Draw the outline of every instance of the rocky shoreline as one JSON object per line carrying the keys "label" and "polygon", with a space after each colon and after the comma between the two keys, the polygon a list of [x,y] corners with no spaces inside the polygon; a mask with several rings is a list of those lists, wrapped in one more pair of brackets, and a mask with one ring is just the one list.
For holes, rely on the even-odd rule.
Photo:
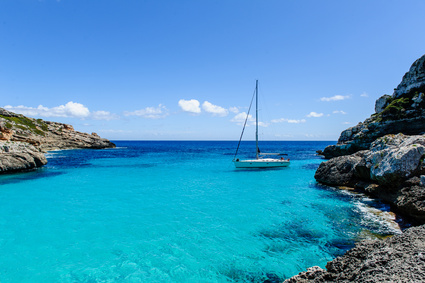
{"label": "rocky shoreline", "polygon": [[95,133],[89,134],[75,131],[71,125],[30,118],[0,108],[0,174],[11,173],[33,170],[46,164],[47,160],[44,154],[48,150],[88,148],[96,149],[107,148],[112,148],[116,145],[106,139],[100,137]]}
{"label": "rocky shoreline", "polygon": [[342,132],[336,145],[329,146],[319,153],[329,160],[321,164],[315,174],[315,178],[319,183],[335,187],[349,187],[389,203],[393,210],[409,220],[416,226],[405,230],[402,234],[391,237],[384,240],[364,241],[357,243],[355,247],[326,265],[326,270],[317,267],[313,267],[285,281],[289,283],[300,282],[425,282],[425,94],[425,55],[413,63],[392,95],[384,95],[376,101],[374,114],[363,122]]}

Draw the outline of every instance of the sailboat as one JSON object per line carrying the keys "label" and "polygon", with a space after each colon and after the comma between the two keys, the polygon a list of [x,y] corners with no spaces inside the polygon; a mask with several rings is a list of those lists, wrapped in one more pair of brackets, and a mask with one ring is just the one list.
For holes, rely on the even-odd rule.
{"label": "sailboat", "polygon": [[[256,102],[256,131],[255,135],[256,139],[256,159],[251,159],[241,160],[238,158],[236,158],[243,134],[249,115],[250,106],[244,125],[242,132],[236,152],[234,157],[233,162],[236,168],[269,168],[286,167],[290,164],[290,160],[282,157],[280,158],[271,158],[266,156],[279,155],[285,155],[287,154],[275,153],[260,153],[258,142],[258,80],[256,80],[255,94]],[[251,103],[252,106],[252,100]]]}

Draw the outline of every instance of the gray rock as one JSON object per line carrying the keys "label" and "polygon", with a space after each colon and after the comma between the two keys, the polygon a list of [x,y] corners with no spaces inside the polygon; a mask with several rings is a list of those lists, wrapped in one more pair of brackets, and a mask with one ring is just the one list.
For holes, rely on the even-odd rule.
{"label": "gray rock", "polygon": [[0,142],[0,174],[32,170],[47,164],[47,160],[44,154],[40,150],[33,146],[29,144],[20,142]]}
{"label": "gray rock", "polygon": [[416,108],[420,107],[421,104],[424,100],[424,93],[419,93],[416,97],[416,94],[412,99],[412,100],[414,103],[412,104],[412,108]]}
{"label": "gray rock", "polygon": [[342,132],[336,145],[329,146],[323,150],[323,155],[328,159],[338,156],[351,154],[361,150],[368,149],[372,142],[378,138],[390,134],[395,134],[402,133],[408,135],[417,135],[425,133],[425,100],[424,96],[425,88],[425,55],[415,61],[410,69],[403,78],[402,81],[396,89],[392,97],[385,95],[377,100],[375,106],[375,114],[361,123]]}
{"label": "gray rock", "polygon": [[425,86],[425,55],[415,61],[412,65],[408,72],[404,75],[401,82],[394,91],[393,96],[394,98],[398,98],[406,94],[415,89],[419,89]]}
{"label": "gray rock", "polygon": [[321,163],[314,176],[317,181],[324,184],[332,186],[354,186],[357,180],[356,167],[362,159],[363,152],[359,152],[353,155],[345,156],[341,156],[333,158],[325,162]]}
{"label": "gray rock", "polygon": [[375,113],[379,113],[382,112],[389,103],[389,101],[391,98],[391,96],[385,94],[376,100],[375,105]]}
{"label": "gray rock", "polygon": [[390,135],[377,139],[372,145],[369,151],[366,152],[364,156],[366,165],[370,170],[370,179],[380,184],[390,184],[394,185],[399,184],[420,171],[425,151],[425,136],[406,136],[402,134],[397,135]]}
{"label": "gray rock", "polygon": [[402,214],[419,223],[425,223],[425,189],[421,182],[419,176],[425,172],[424,164],[425,152],[425,135],[407,136],[399,133],[398,135],[387,135],[376,140],[371,146],[369,150],[360,151],[354,154],[350,155],[336,157],[322,163],[317,170],[315,174],[315,179],[321,183],[332,186],[348,186],[360,189],[371,195],[382,199],[390,203]]}
{"label": "gray rock", "polygon": [[425,225],[408,229],[404,233],[382,240],[367,240],[357,243],[355,248],[351,249],[344,255],[330,262],[326,266],[326,270],[315,268],[302,273],[284,281],[285,283],[312,282],[357,282],[361,283],[372,282],[425,282]]}

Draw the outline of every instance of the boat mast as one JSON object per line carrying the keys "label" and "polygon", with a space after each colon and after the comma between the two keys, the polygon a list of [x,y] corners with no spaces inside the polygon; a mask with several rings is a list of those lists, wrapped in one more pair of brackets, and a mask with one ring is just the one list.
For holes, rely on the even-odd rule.
{"label": "boat mast", "polygon": [[258,146],[258,80],[256,80],[256,159],[259,159]]}

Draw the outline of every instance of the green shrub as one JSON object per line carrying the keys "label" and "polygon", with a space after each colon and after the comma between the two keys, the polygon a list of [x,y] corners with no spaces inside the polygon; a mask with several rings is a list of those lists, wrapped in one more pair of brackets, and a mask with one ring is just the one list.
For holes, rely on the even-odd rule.
{"label": "green shrub", "polygon": [[[38,129],[37,125],[30,119],[23,116],[13,117],[11,117],[0,115],[0,117],[12,122],[19,128],[23,130],[29,130],[34,133],[40,135],[45,136],[45,134],[42,130]],[[43,130],[46,129],[47,131],[47,125],[43,121],[41,125],[39,125]],[[12,126],[11,122],[8,124]]]}

